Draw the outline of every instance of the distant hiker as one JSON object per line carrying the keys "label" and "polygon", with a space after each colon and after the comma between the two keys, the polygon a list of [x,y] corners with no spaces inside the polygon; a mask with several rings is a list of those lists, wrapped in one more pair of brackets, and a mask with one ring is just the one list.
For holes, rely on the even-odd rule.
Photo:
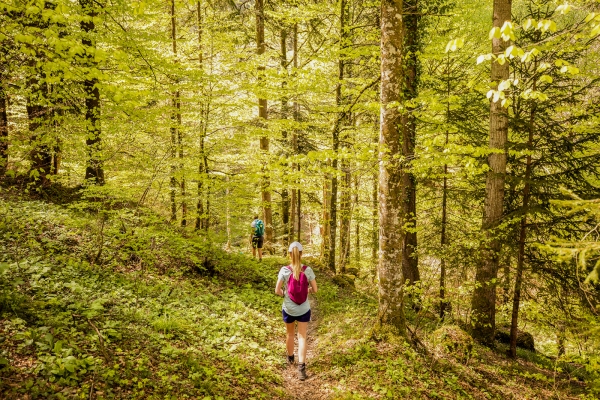
{"label": "distant hiker", "polygon": [[286,346],[289,364],[294,364],[294,333],[295,329],[294,324],[297,320],[298,332],[298,376],[300,380],[305,380],[307,376],[306,373],[305,361],[307,348],[307,329],[311,316],[310,303],[308,299],[308,294],[317,292],[317,285],[314,272],[311,268],[301,264],[302,246],[299,242],[293,242],[289,247],[288,251],[291,259],[291,264],[280,269],[275,290],[276,294],[284,297],[282,308],[283,321],[285,322],[287,331]]}
{"label": "distant hiker", "polygon": [[255,216],[251,224],[252,230],[251,238],[252,250],[253,258],[256,258],[256,253],[258,252],[259,261],[262,261],[262,249],[264,241],[264,222],[257,217],[259,216]]}

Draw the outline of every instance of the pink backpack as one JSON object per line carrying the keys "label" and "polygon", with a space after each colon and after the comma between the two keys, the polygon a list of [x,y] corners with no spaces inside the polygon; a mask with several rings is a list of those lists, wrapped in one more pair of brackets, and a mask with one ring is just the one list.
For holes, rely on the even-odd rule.
{"label": "pink backpack", "polygon": [[298,280],[295,279],[293,275],[293,270],[291,266],[286,266],[292,273],[289,278],[288,281],[287,293],[290,299],[295,303],[299,305],[304,303],[307,299],[308,295],[308,289],[309,283],[307,278],[304,272],[308,266],[303,265]]}

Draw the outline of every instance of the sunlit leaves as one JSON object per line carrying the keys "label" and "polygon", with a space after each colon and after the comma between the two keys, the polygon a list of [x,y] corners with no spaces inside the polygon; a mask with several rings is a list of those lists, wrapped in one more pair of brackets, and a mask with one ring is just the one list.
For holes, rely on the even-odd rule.
{"label": "sunlit leaves", "polygon": [[570,11],[572,7],[570,4],[566,3],[565,4],[559,5],[555,10],[555,12],[557,12],[561,14],[565,14],[569,12]]}
{"label": "sunlit leaves", "polygon": [[513,24],[509,21],[505,21],[502,27],[493,27],[489,34],[489,39],[500,39],[501,37],[504,41],[515,40]]}
{"label": "sunlit leaves", "polygon": [[447,53],[456,51],[464,46],[464,39],[462,38],[458,38],[460,39],[455,39],[450,41],[446,46],[445,52]]}

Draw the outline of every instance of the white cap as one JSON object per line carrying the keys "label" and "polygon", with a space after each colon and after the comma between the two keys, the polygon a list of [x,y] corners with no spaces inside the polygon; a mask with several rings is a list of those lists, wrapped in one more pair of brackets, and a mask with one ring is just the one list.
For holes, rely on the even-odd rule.
{"label": "white cap", "polygon": [[293,248],[298,248],[298,251],[301,252],[303,251],[303,247],[302,246],[299,242],[296,241],[290,244],[288,252],[292,253]]}

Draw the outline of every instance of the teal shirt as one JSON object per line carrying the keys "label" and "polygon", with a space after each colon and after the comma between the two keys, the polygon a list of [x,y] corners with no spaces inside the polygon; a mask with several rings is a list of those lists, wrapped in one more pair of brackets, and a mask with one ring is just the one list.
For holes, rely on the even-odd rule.
{"label": "teal shirt", "polygon": [[[284,298],[282,306],[282,310],[286,312],[289,316],[300,316],[306,314],[310,309],[310,305],[308,297],[304,303],[299,305],[292,301],[289,297],[287,293],[287,288],[289,279],[292,275],[292,271],[286,267],[282,267],[279,272],[278,277],[278,281],[283,281],[282,287],[284,294]],[[313,271],[310,267],[307,267],[304,272],[309,282],[315,279],[315,275]]]}

